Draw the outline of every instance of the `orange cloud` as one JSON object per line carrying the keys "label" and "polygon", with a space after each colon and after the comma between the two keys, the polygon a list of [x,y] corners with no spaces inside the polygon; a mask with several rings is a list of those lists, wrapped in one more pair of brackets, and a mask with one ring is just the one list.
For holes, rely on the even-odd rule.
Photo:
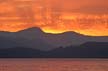
{"label": "orange cloud", "polygon": [[[50,3],[55,3],[56,5],[52,6],[50,4],[46,5],[48,3],[49,3],[48,1],[46,2],[41,1],[41,0],[37,2],[32,2],[28,0],[23,0],[23,2],[21,1],[14,0],[11,2],[5,2],[0,4],[0,30],[3,31],[17,32],[17,31],[32,27],[40,27],[44,32],[51,33],[60,33],[68,31],[74,31],[85,35],[98,36],[108,36],[108,14],[104,13],[100,14],[94,14],[78,12],[74,13],[70,11],[63,11],[68,9],[68,8],[66,9],[64,5],[63,7],[63,2],[61,6],[57,8],[57,6],[58,4],[59,6],[59,2],[53,1],[52,2],[50,1]],[[76,8],[75,6],[73,9]],[[83,4],[82,2],[81,4]],[[44,4],[45,3],[45,6]]]}

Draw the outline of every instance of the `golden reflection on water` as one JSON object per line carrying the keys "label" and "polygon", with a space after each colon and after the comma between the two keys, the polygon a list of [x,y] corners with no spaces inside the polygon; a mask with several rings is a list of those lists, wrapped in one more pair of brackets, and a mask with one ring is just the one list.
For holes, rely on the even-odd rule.
{"label": "golden reflection on water", "polygon": [[108,60],[106,59],[107,60],[89,59],[0,59],[0,71],[108,71]]}

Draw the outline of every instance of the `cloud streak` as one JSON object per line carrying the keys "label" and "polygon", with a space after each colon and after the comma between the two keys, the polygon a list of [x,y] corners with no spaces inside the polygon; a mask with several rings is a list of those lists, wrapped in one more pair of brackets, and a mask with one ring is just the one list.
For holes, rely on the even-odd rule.
{"label": "cloud streak", "polygon": [[[1,26],[0,30],[3,31],[9,31],[13,32],[21,30],[26,28],[35,27],[39,27],[45,31],[46,32],[55,33],[59,33],[69,31],[73,31],[88,35],[92,35],[99,36],[103,35],[108,36],[108,33],[106,33],[108,30],[108,1],[106,0],[43,0],[24,0],[18,1],[20,0],[13,0],[11,1],[7,0],[3,1],[5,2],[0,3],[0,28]],[[100,30],[101,28],[101,32],[97,32],[99,28]]]}

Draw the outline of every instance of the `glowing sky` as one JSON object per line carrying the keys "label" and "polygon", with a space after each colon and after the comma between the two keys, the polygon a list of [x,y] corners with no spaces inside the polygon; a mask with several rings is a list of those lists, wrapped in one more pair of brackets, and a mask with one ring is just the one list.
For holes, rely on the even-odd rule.
{"label": "glowing sky", "polygon": [[0,30],[3,31],[7,31],[14,32],[28,28],[33,27],[39,27],[44,31],[50,33],[60,33],[68,31],[74,31],[82,34],[94,36],[108,36],[108,0],[0,0]]}

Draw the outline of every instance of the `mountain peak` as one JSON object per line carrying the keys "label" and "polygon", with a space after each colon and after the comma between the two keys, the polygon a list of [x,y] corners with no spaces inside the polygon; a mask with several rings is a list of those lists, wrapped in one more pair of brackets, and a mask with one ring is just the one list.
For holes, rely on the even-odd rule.
{"label": "mountain peak", "polygon": [[38,31],[42,32],[42,30],[38,27],[32,27],[24,30],[29,31]]}
{"label": "mountain peak", "polygon": [[39,34],[44,32],[39,28],[37,27],[33,27],[26,29],[25,29],[18,32],[24,32],[31,33],[35,33]]}

